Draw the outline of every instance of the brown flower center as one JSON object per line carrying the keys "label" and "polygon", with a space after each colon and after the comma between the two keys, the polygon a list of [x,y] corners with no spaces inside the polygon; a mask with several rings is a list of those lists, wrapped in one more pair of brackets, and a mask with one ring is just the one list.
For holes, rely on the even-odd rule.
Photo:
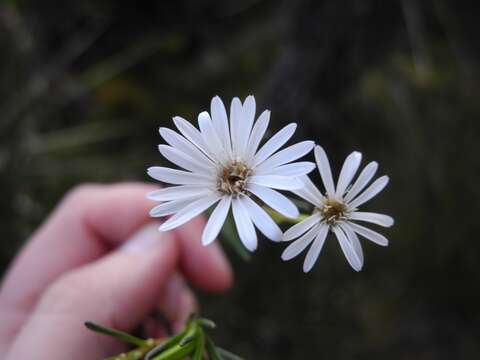
{"label": "brown flower center", "polygon": [[318,210],[327,224],[332,225],[338,221],[345,217],[346,212],[347,208],[346,208],[345,204],[333,199],[325,199],[323,208],[319,209]]}
{"label": "brown flower center", "polygon": [[236,195],[245,192],[246,190],[247,179],[250,174],[251,170],[244,164],[240,162],[235,161],[222,169],[219,175],[218,184],[218,190],[226,194]]}

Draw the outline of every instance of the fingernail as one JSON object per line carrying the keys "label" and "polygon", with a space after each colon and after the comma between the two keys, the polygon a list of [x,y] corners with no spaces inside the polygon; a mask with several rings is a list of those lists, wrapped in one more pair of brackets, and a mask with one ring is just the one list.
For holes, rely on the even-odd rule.
{"label": "fingernail", "polygon": [[153,248],[157,247],[162,241],[164,237],[158,230],[158,223],[149,223],[136,232],[131,238],[120,247],[120,250],[125,252],[138,254],[147,252]]}

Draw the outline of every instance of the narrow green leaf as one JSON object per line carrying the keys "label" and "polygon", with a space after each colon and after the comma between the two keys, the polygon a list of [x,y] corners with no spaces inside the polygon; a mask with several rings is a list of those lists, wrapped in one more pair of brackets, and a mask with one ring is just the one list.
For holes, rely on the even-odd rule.
{"label": "narrow green leaf", "polygon": [[171,337],[148,352],[145,357],[145,360],[151,360],[158,355],[177,344],[182,339],[186,332],[186,329],[181,332],[175,336]]}
{"label": "narrow green leaf", "polygon": [[193,360],[202,360],[203,355],[205,350],[205,335],[203,329],[199,327],[197,332],[196,341],[196,348],[193,354],[192,359]]}
{"label": "narrow green leaf", "polygon": [[197,322],[203,327],[211,329],[215,329],[216,328],[216,324],[211,320],[206,318],[198,318]]}
{"label": "narrow green leaf", "polygon": [[135,345],[139,347],[144,347],[148,345],[147,341],[129,334],[121,331],[110,328],[104,327],[100,325],[87,321],[89,322],[85,322],[85,326],[90,330],[110,336],[114,337],[122,341]]}
{"label": "narrow green leaf", "polygon": [[191,335],[183,337],[179,343],[179,347],[180,346],[182,347],[191,342],[195,339],[196,335],[194,334]]}
{"label": "narrow green leaf", "polygon": [[169,347],[163,351],[152,356],[150,360],[179,360],[190,354],[194,351],[196,347],[196,342],[192,340],[194,340],[197,334],[197,332],[200,328],[195,321],[196,314],[191,314],[189,318],[187,326],[184,331],[179,334],[178,339],[175,339],[176,343]]}
{"label": "narrow green leaf", "polygon": [[243,358],[217,346],[216,349],[218,353],[219,355],[220,353],[221,358],[227,360],[243,360]]}
{"label": "narrow green leaf", "polygon": [[192,354],[196,347],[195,342],[191,342],[183,346],[177,344],[161,353],[153,358],[151,360],[184,360],[188,356]]}
{"label": "narrow green leaf", "polygon": [[217,351],[217,349],[209,336],[206,336],[206,350],[209,357],[209,360],[222,360],[222,359]]}

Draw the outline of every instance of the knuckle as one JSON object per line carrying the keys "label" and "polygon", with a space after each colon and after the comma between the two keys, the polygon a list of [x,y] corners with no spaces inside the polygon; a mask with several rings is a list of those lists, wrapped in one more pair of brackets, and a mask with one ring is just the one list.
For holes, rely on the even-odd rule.
{"label": "knuckle", "polygon": [[90,198],[91,196],[100,190],[103,186],[103,185],[92,183],[85,183],[83,184],[77,185],[68,192],[65,197],[65,201],[77,201]]}

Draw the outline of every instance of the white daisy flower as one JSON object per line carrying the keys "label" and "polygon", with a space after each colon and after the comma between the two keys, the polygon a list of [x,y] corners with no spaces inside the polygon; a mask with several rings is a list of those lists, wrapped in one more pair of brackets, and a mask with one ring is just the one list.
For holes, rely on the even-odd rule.
{"label": "white daisy flower", "polygon": [[253,251],[257,246],[256,226],[268,239],[280,241],[283,234],[278,226],[271,218],[252,198],[257,198],[276,211],[287,217],[294,218],[299,216],[298,209],[288,198],[273,189],[288,190],[299,188],[303,184],[296,178],[310,172],[315,168],[315,164],[310,162],[292,162],[311,151],[315,144],[311,141],[303,141],[277,152],[292,136],[296,128],[296,124],[292,123],[283,128],[258,149],[269,123],[270,111],[266,110],[255,120],[256,103],[253,96],[248,96],[243,104],[238,98],[232,99],[229,122],[225,107],[221,99],[217,96],[211,100],[211,112],[201,112],[198,117],[199,130],[181,117],[174,117],[173,121],[181,134],[167,128],[160,128],[160,134],[168,145],[159,145],[159,151],[167,159],[185,170],[180,170],[163,167],[150,167],[147,173],[153,178],[162,182],[177,185],[151,192],[148,197],[161,203],[150,211],[151,216],[158,217],[173,215],[159,227],[161,231],[171,230],[187,222],[217,203],[203,231],[202,241],[205,246],[215,239],[220,231],[231,207],[233,216],[240,239],[248,250]]}
{"label": "white daisy flower", "polygon": [[354,270],[360,271],[363,265],[363,252],[357,234],[366,238],[381,246],[388,246],[388,240],[382,235],[355,222],[358,221],[368,222],[386,227],[393,226],[394,220],[389,216],[375,213],[358,211],[358,207],[378,194],[387,184],[389,180],[388,176],[383,176],[374,181],[369,187],[362,192],[373,177],[378,167],[376,162],[369,163],[360,174],[353,185],[349,186],[359,167],[362,156],[360,152],[353,152],[346,159],[341,170],[336,188],[334,184],[330,165],[326,154],[322,147],[317,145],[315,149],[315,159],[326,191],[324,196],[307,176],[302,176],[303,188],[292,191],[316,207],[311,216],[287,230],[284,235],[284,241],[296,240],[286,248],[282,255],[282,260],[289,260],[298,255],[311,244],[306,256],[303,267],[304,272],[310,271],[319,255],[329,231],[334,233],[347,260]]}

